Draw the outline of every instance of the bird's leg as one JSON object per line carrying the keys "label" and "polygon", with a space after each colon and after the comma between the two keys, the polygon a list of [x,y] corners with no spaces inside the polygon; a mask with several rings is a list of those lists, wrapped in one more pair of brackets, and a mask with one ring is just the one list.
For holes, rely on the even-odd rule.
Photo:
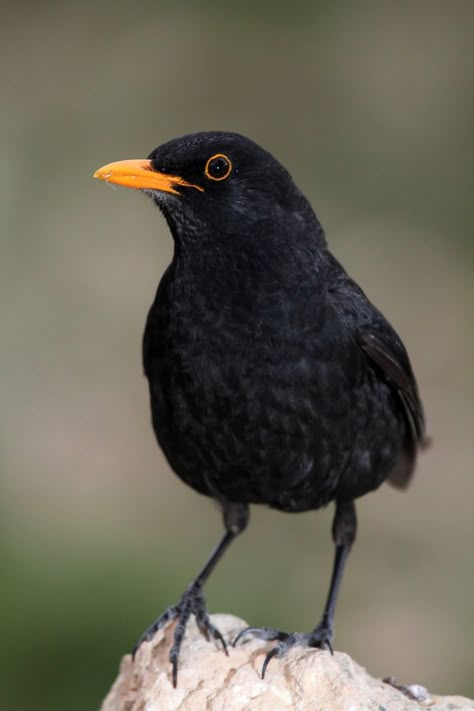
{"label": "bird's leg", "polygon": [[174,639],[169,654],[169,658],[172,665],[172,674],[173,686],[176,687],[179,654],[187,623],[191,615],[195,616],[198,627],[208,641],[210,637],[221,642],[223,649],[227,653],[227,646],[221,633],[212,623],[207,612],[204,595],[202,589],[204,584],[231,543],[246,527],[248,520],[248,505],[228,502],[222,502],[224,521],[226,532],[204,566],[193,581],[188,587],[177,604],[166,609],[142,635],[134,646],[132,653],[133,659],[142,643],[151,640],[157,631],[174,619],[178,620],[174,633]]}
{"label": "bird's leg", "polygon": [[355,508],[353,501],[336,502],[336,509],[332,529],[332,534],[335,545],[335,556],[329,590],[321,621],[310,633],[287,633],[270,628],[249,627],[241,631],[233,643],[234,646],[242,637],[248,634],[252,634],[261,639],[268,640],[277,640],[278,644],[268,653],[263,664],[262,673],[262,679],[272,657],[282,657],[291,646],[300,645],[313,647],[326,648],[332,653],[333,623],[337,598],[346,561],[355,537],[357,524]]}
{"label": "bird's leg", "polygon": [[329,590],[321,621],[311,634],[315,637],[319,637],[321,641],[315,646],[326,647],[332,652],[333,623],[337,599],[342,579],[345,564],[355,538],[357,525],[355,506],[353,501],[336,503],[336,509],[332,529],[332,534],[335,545],[335,556]]}

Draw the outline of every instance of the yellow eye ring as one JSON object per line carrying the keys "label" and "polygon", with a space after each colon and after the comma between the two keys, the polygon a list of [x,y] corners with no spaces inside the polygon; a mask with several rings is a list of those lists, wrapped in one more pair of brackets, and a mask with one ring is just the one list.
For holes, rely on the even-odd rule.
{"label": "yellow eye ring", "polygon": [[232,162],[225,154],[217,153],[212,156],[207,160],[204,173],[208,179],[219,182],[227,179],[232,171]]}

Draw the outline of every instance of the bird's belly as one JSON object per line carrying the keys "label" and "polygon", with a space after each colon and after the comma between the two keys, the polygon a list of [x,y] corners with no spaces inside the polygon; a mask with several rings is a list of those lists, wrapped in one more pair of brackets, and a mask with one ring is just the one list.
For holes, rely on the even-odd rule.
{"label": "bird's belly", "polygon": [[350,399],[342,382],[339,388],[335,385],[330,393],[319,392],[317,378],[305,379],[293,368],[291,372],[283,369],[269,377],[268,366],[264,375],[256,369],[224,368],[220,365],[209,366],[205,374],[198,368],[183,373],[168,366],[158,379],[150,379],[153,422],[157,438],[174,471],[190,486],[210,496],[249,503],[263,503],[282,510],[301,511],[319,508],[334,498],[338,482],[350,459],[351,436]]}
{"label": "bird's belly", "polygon": [[272,349],[255,341],[233,349],[217,339],[212,342],[203,338],[177,350],[166,350],[157,339],[147,373],[150,386],[153,424],[158,441],[174,471],[190,486],[209,496],[250,503],[263,503],[282,510],[299,511],[319,508],[335,498],[356,498],[379,486],[394,467],[402,449],[403,427],[400,422],[399,407],[390,388],[367,364],[360,349],[315,336],[310,339],[276,340]]}

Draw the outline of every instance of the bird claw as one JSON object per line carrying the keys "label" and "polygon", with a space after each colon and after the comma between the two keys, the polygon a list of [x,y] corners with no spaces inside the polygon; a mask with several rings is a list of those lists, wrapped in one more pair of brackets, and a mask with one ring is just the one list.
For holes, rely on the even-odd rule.
{"label": "bird claw", "polygon": [[247,627],[240,631],[236,638],[232,641],[232,646],[235,647],[240,640],[246,635],[251,634],[257,638],[266,641],[271,641],[278,640],[283,641],[289,634],[269,627]]}
{"label": "bird claw", "polygon": [[251,634],[258,638],[267,641],[279,641],[267,654],[264,661],[261,674],[263,679],[270,661],[275,657],[281,658],[292,646],[306,646],[329,650],[332,655],[333,653],[332,641],[333,635],[333,631],[331,626],[322,621],[311,633],[287,633],[268,627],[247,627],[238,634],[232,644],[235,647],[238,642],[247,634]]}
{"label": "bird claw", "polygon": [[161,629],[180,615],[181,609],[181,603],[166,609],[155,621],[152,625],[150,625],[140,637],[134,646],[131,653],[132,661],[134,660],[138,651],[143,643],[152,640],[157,631]]}
{"label": "bird claw", "polygon": [[198,611],[200,612],[192,611],[195,616],[197,625],[201,633],[208,642],[211,638],[221,643],[224,652],[228,657],[228,652],[227,645],[223,636],[219,629],[211,622],[205,607],[204,607]]}
{"label": "bird claw", "polygon": [[175,689],[177,685],[178,660],[187,624],[191,615],[195,616],[197,625],[201,633],[207,641],[211,638],[221,643],[224,652],[228,655],[227,645],[220,631],[212,623],[207,612],[205,601],[201,586],[192,584],[184,593],[179,603],[166,609],[143,634],[134,646],[132,653],[132,659],[134,659],[143,642],[151,640],[158,630],[162,629],[170,622],[177,618],[178,623],[175,627],[173,641],[169,654],[169,659],[172,666],[172,681]]}

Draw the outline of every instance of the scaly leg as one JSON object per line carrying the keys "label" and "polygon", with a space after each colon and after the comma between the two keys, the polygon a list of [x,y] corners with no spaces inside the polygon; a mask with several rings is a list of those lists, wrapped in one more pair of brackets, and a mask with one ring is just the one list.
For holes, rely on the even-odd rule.
{"label": "scaly leg", "polygon": [[355,539],[357,524],[354,501],[336,502],[336,509],[332,529],[332,534],[335,545],[335,555],[329,591],[320,623],[309,633],[287,633],[270,628],[249,627],[241,631],[232,644],[234,645],[247,634],[252,634],[261,639],[268,640],[277,640],[278,644],[268,653],[263,664],[262,673],[263,678],[269,663],[273,657],[282,657],[293,645],[299,645],[329,649],[332,653],[332,642],[334,631],[334,618],[336,603],[346,561],[352,545]]}
{"label": "scaly leg", "polygon": [[172,665],[172,676],[173,686],[176,687],[179,655],[187,623],[191,615],[195,616],[198,627],[207,640],[211,637],[221,643],[224,651],[227,655],[227,649],[225,641],[221,633],[211,622],[208,614],[202,589],[204,584],[231,543],[246,527],[248,520],[248,505],[222,502],[224,521],[226,532],[206,563],[197,576],[185,591],[180,601],[163,612],[143,634],[137,642],[132,652],[133,659],[142,643],[151,640],[157,631],[165,626],[170,620],[179,619],[174,632],[174,639],[169,654],[169,658]]}

